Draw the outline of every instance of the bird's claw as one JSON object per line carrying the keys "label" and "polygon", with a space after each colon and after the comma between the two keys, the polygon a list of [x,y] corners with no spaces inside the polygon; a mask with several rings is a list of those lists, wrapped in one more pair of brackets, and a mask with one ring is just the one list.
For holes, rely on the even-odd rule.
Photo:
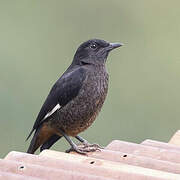
{"label": "bird's claw", "polygon": [[93,147],[99,149],[103,149],[105,148],[99,145],[94,143],[94,144],[87,143],[83,143],[84,147]]}
{"label": "bird's claw", "polygon": [[81,154],[85,155],[87,153],[85,152],[80,148],[79,147],[75,148],[72,148],[72,147],[64,152],[69,153],[73,151],[78,153]]}
{"label": "bird's claw", "polygon": [[89,144],[85,143],[87,144],[81,144],[75,147],[71,147],[70,149],[66,150],[66,153],[68,153],[72,151],[74,151],[81,154],[85,154],[84,155],[89,152],[101,151],[101,149],[104,149],[97,144],[91,144],[87,143]]}

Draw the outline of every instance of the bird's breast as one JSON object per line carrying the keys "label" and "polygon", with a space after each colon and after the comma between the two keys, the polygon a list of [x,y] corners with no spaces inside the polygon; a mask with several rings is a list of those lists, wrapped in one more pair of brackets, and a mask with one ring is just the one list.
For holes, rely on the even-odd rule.
{"label": "bird's breast", "polygon": [[93,122],[101,109],[106,97],[108,88],[108,74],[105,69],[101,69],[93,71],[87,71],[86,76],[86,77],[80,90],[77,96],[69,103],[60,110],[60,119],[59,124],[64,131],[69,135],[74,136],[88,128]]}
{"label": "bird's breast", "polygon": [[108,73],[107,73],[104,68],[93,71],[87,72],[87,74],[86,79],[85,79],[82,87],[80,91],[80,95],[84,97],[85,100],[86,98],[89,102],[94,104],[95,106],[99,102],[104,100],[107,94],[108,86]]}

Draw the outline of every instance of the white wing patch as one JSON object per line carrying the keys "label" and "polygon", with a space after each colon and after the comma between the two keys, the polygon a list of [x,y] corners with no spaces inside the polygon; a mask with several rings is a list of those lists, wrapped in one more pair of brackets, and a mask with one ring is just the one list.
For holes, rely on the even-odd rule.
{"label": "white wing patch", "polygon": [[43,119],[46,119],[47,118],[59,109],[60,109],[61,106],[58,104],[50,111],[49,111]]}

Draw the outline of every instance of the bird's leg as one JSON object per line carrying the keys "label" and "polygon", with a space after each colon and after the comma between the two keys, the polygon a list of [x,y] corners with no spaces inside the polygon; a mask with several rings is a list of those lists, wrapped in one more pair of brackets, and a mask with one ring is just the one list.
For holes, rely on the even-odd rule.
{"label": "bird's leg", "polygon": [[[70,138],[70,137],[65,134],[64,131],[63,132],[60,128],[59,131],[62,136],[63,135],[68,142],[71,146],[72,147],[68,150],[65,151],[68,153],[71,151],[76,151],[78,153],[83,154],[87,154],[81,150]],[[60,115],[59,117],[58,115],[58,121],[59,119]],[[59,111],[58,114],[59,116]]]}
{"label": "bird's leg", "polygon": [[71,148],[65,151],[68,153],[72,151],[74,151],[81,154],[86,154],[88,152],[93,152],[97,150],[101,151],[100,150],[100,146],[98,145],[92,144],[92,145],[87,142],[89,141],[87,141],[81,137],[80,136],[76,136],[76,137],[79,141],[83,143],[84,146],[82,147],[81,145],[81,147],[76,145],[70,138],[69,136],[64,133],[64,130],[63,132],[60,128],[59,130],[60,134],[65,137],[65,138],[71,146]]}
{"label": "bird's leg", "polygon": [[84,144],[89,144],[89,142],[83,138],[77,135],[76,137],[75,135],[75,138]]}
{"label": "bird's leg", "polygon": [[88,141],[81,137],[77,135],[77,136],[74,137],[79,140],[81,142],[82,142],[85,147],[93,147],[99,149],[105,149],[97,144],[90,144]]}
{"label": "bird's leg", "polygon": [[64,135],[65,139],[68,141],[71,146],[72,147],[68,150],[65,151],[68,153],[71,151],[76,151],[78,153],[83,154],[87,154],[77,146],[69,137],[70,136]]}
{"label": "bird's leg", "polygon": [[86,154],[87,151],[84,151],[84,149],[80,147],[77,146],[70,138],[70,137],[65,134],[62,130],[59,130],[59,131],[65,138],[71,146],[71,148],[65,151],[68,153],[72,151],[74,151],[81,154]]}

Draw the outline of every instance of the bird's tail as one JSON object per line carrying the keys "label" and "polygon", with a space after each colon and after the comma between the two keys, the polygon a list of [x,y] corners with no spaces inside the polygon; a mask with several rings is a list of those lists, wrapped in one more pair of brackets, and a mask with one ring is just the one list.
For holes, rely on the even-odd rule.
{"label": "bird's tail", "polygon": [[40,152],[46,149],[48,149],[59,140],[62,136],[61,136],[54,134],[56,135],[52,135],[45,143],[44,142],[40,148]]}
{"label": "bird's tail", "polygon": [[53,129],[48,126],[44,123],[35,131],[35,132],[31,141],[29,148],[28,147],[27,153],[34,154],[35,151],[43,144],[47,141],[48,141],[49,138],[55,134]]}
{"label": "bird's tail", "polygon": [[35,131],[34,135],[32,139],[28,149],[27,152],[27,153],[34,154],[34,153],[38,148],[40,145],[37,143],[38,131]]}

